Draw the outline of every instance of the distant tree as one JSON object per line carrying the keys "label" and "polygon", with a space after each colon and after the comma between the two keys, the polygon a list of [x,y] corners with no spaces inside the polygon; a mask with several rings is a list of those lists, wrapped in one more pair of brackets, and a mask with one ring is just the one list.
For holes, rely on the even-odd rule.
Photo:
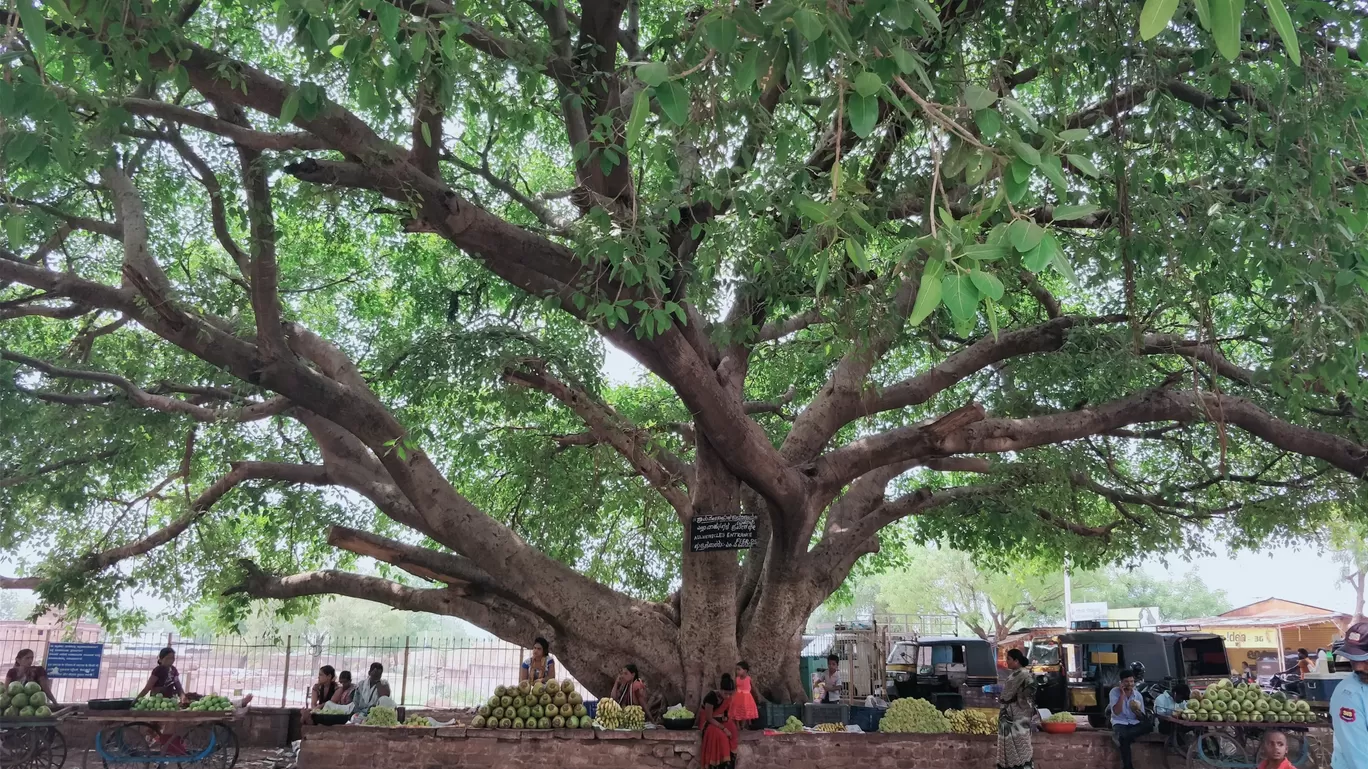
{"label": "distant tree", "polygon": [[1340,578],[1355,591],[1354,622],[1364,619],[1365,591],[1365,583],[1368,578],[1368,525],[1359,520],[1341,520],[1331,522],[1329,530],[1329,541],[1333,558],[1340,566]]}
{"label": "distant tree", "polygon": [[35,601],[21,592],[0,590],[0,620],[23,620],[28,618],[32,613],[35,607]]}
{"label": "distant tree", "polygon": [[1231,604],[1224,590],[1214,589],[1206,585],[1195,568],[1178,577],[1171,579],[1157,578],[1139,569],[1130,570],[1114,568],[1100,572],[1081,575],[1073,595],[1075,601],[1106,601],[1111,608],[1157,607],[1163,620],[1172,620],[1214,616],[1230,609]]}
{"label": "distant tree", "polygon": [[[878,614],[951,615],[979,636],[988,640],[1000,640],[1019,627],[1062,622],[1063,614],[1063,573],[1056,568],[1025,560],[989,566],[977,563],[969,553],[946,549],[914,548],[909,551],[908,564],[862,582],[852,588],[849,601],[826,608],[825,613],[813,616],[828,620],[838,615],[850,617],[867,612]],[[1074,574],[1073,600],[1105,602],[1112,608],[1157,607],[1163,619],[1181,619],[1216,615],[1231,608],[1225,591],[1209,587],[1195,569],[1173,579],[1159,578],[1139,569],[1110,568]]]}
{"label": "distant tree", "polygon": [[1019,563],[1004,571],[980,569],[968,553],[945,549],[925,549],[905,568],[876,578],[878,611],[897,614],[942,614],[954,616],[973,633],[986,640],[998,642],[1022,625],[1062,613],[1063,582],[1062,572],[1041,570],[1036,564]]}

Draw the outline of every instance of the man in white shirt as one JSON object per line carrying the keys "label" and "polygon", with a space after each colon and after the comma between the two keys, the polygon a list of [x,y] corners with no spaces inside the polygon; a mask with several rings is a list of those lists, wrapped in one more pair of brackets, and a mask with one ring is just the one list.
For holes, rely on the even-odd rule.
{"label": "man in white shirt", "polygon": [[1121,671],[1119,685],[1110,690],[1108,712],[1112,722],[1113,740],[1117,745],[1120,755],[1123,769],[1134,769],[1132,759],[1132,742],[1151,731],[1151,727],[1147,720],[1143,698],[1136,686],[1136,673],[1131,668]]}
{"label": "man in white shirt", "polygon": [[823,686],[824,692],[820,701],[824,703],[836,704],[840,703],[844,692],[845,684],[844,676],[839,667],[839,658],[834,652],[827,656],[827,670],[818,674],[817,679]]}

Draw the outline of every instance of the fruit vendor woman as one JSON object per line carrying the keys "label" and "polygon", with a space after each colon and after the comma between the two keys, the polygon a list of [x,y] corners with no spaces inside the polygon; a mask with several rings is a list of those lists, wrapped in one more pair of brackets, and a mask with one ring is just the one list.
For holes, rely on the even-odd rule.
{"label": "fruit vendor woman", "polygon": [[534,640],[531,657],[522,662],[519,681],[544,682],[554,681],[556,677],[555,661],[549,656],[549,643],[546,638],[539,637]]}
{"label": "fruit vendor woman", "polygon": [[7,687],[16,682],[22,684],[36,683],[47,698],[49,702],[55,704],[58,700],[53,696],[50,686],[50,682],[45,668],[34,664],[35,655],[31,649],[22,649],[16,656],[15,665],[6,672],[4,682]]}
{"label": "fruit vendor woman", "polygon": [[150,694],[159,694],[165,697],[180,700],[183,705],[199,697],[193,697],[184,690],[178,670],[175,665],[176,653],[172,648],[168,647],[161,650],[158,654],[158,663],[152,671],[147,682],[135,699],[139,699]]}

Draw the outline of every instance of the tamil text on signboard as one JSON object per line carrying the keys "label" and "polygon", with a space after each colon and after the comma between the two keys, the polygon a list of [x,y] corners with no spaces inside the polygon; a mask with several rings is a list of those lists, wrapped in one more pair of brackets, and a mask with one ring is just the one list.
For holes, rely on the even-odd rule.
{"label": "tamil text on signboard", "polygon": [[103,650],[103,644],[95,643],[51,643],[48,648],[45,667],[50,678],[89,679],[99,679]]}
{"label": "tamil text on signboard", "polygon": [[690,533],[691,552],[705,552],[717,550],[735,550],[753,547],[756,542],[756,516],[750,515],[697,516],[691,520]]}

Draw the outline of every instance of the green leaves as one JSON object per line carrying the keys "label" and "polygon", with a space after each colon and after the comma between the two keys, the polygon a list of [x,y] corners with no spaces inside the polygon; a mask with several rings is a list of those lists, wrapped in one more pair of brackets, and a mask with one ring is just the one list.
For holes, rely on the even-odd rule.
{"label": "green leaves", "polygon": [[33,5],[33,0],[17,0],[17,10],[25,35],[28,39],[36,56],[41,60],[45,59],[46,55],[49,35],[46,26],[46,19],[40,3],[37,7]]}
{"label": "green leaves", "polygon": [[656,98],[667,118],[677,125],[682,126],[688,122],[690,107],[690,98],[687,89],[677,81],[669,81],[654,89],[653,90]]}
{"label": "green leaves", "polygon": [[941,282],[942,301],[955,319],[959,321],[972,319],[976,315],[979,298],[979,291],[975,286],[975,282],[969,274],[957,273],[944,276]]}
{"label": "green leaves", "polygon": [[287,124],[292,123],[298,111],[300,104],[300,93],[298,88],[291,90],[283,103],[279,117],[280,122]]}
{"label": "green leaves", "polygon": [[665,82],[669,77],[669,73],[668,66],[661,62],[646,62],[636,67],[635,71],[638,78],[644,83],[649,86],[658,86]]}
{"label": "green leaves", "polygon": [[1099,170],[1091,159],[1083,155],[1077,154],[1067,154],[1066,159],[1075,167],[1085,174],[1096,179],[1100,174]]}
{"label": "green leaves", "polygon": [[710,21],[705,28],[705,38],[708,45],[724,56],[730,54],[735,45],[738,31],[736,22],[732,18],[724,16],[719,16]]}
{"label": "green leaves", "polygon": [[1301,66],[1301,58],[1295,26],[1282,0],[1265,0],[1267,11],[1273,26],[1282,40],[1288,56],[1295,65]]}
{"label": "green leaves", "polygon": [[820,16],[815,12],[806,7],[795,12],[793,16],[795,27],[805,40],[812,42],[821,37],[825,31],[825,27]]}
{"label": "green leaves", "polygon": [[1240,49],[1240,34],[1245,0],[1209,0],[1213,36],[1220,54],[1229,61],[1234,61],[1238,58]]}
{"label": "green leaves", "polygon": [[1146,0],[1140,15],[1140,35],[1142,40],[1148,40],[1156,36],[1167,27],[1178,5],[1178,0]]}
{"label": "green leaves", "polygon": [[967,84],[964,91],[964,98],[966,106],[975,111],[984,110],[992,106],[999,98],[997,93],[987,88],[974,84]]}
{"label": "green leaves", "polygon": [[856,93],[848,96],[846,104],[846,111],[849,117],[851,128],[859,138],[867,138],[872,132],[878,121],[879,101],[877,97],[864,96]]}
{"label": "green leaves", "polygon": [[1013,149],[1018,156],[1032,166],[1039,166],[1041,162],[1041,156],[1038,150],[1024,141],[1017,140],[1012,143]]}
{"label": "green leaves", "polygon": [[1054,207],[1052,214],[1052,220],[1057,221],[1069,221],[1082,219],[1100,210],[1098,206],[1091,204],[1079,204],[1077,205],[1065,205]]}
{"label": "green leaves", "polygon": [[866,71],[859,74],[855,79],[853,85],[856,92],[861,96],[868,97],[872,97],[882,89],[884,85],[882,79],[875,73]]}
{"label": "green leaves", "polygon": [[1017,251],[1022,253],[1032,250],[1041,242],[1045,235],[1044,228],[1032,221],[1025,219],[1016,219],[1010,226],[1008,231],[1011,244]]}
{"label": "green leaves", "polygon": [[944,269],[944,262],[939,258],[932,258],[928,260],[919,284],[918,291],[913,307],[907,322],[914,327],[918,325],[928,317],[940,304],[942,293],[941,275]]}
{"label": "green leaves", "polygon": [[1000,300],[1004,293],[1004,287],[1001,281],[993,274],[984,272],[975,268],[968,275],[980,294],[994,301]]}
{"label": "green leaves", "polygon": [[650,111],[650,95],[641,89],[634,96],[632,106],[625,133],[625,145],[628,150],[633,149],[639,140]]}

